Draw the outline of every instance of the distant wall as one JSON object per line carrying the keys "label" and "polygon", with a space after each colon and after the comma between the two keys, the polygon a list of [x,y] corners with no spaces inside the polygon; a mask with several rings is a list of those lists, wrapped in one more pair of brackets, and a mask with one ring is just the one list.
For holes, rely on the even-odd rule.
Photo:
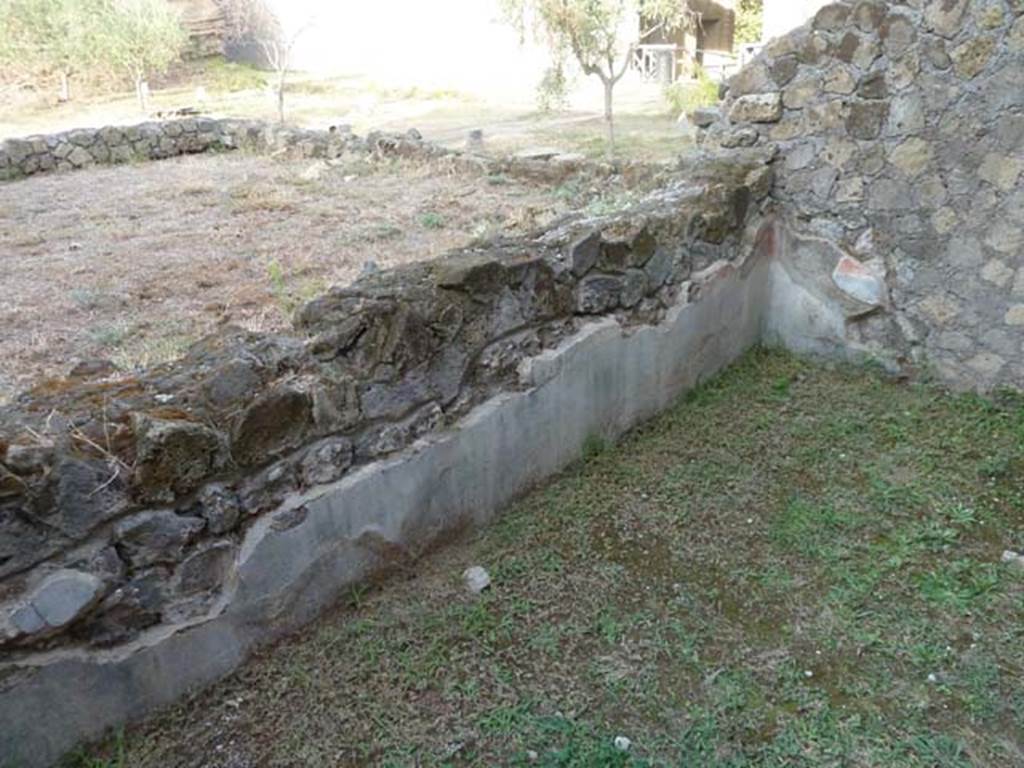
{"label": "distant wall", "polygon": [[9,181],[45,172],[64,172],[102,165],[159,160],[182,155],[245,149],[261,152],[287,152],[297,156],[315,158],[335,157],[347,151],[375,151],[382,148],[386,151],[424,156],[447,154],[447,150],[423,141],[415,131],[403,135],[376,133],[363,138],[346,130],[328,131],[296,129],[257,121],[198,117],[125,126],[111,126],[95,129],[78,129],[61,133],[10,139],[0,142],[0,181]]}
{"label": "distant wall", "polygon": [[245,121],[197,118],[162,122],[153,122],[123,127],[106,127],[98,129],[78,129],[62,133],[4,140],[0,145],[0,180],[10,180],[49,171],[68,171],[100,164],[112,164],[143,161],[211,151],[223,151],[266,143],[272,139],[268,128],[263,124]]}

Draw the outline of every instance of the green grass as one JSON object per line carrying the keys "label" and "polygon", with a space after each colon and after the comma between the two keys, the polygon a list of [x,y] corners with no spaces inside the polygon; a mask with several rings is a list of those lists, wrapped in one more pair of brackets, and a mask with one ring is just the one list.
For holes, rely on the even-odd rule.
{"label": "green grass", "polygon": [[110,349],[120,347],[129,337],[131,333],[131,328],[125,324],[103,324],[88,329],[88,338],[97,346]]}
{"label": "green grass", "polygon": [[[717,768],[850,767],[941,768],[1024,766],[1024,577],[999,563],[1002,550],[1024,545],[1024,402],[1011,396],[995,401],[886,380],[873,371],[825,368],[781,354],[757,351],[615,446],[589,440],[585,461],[516,504],[492,526],[429,557],[412,573],[354,594],[339,610],[257,658],[210,691],[127,732],[124,742],[94,749],[89,760],[121,759],[109,765],[654,766]],[[464,593],[459,574],[476,563],[490,569],[494,587],[478,599]],[[618,734],[634,742],[628,754],[612,746]]]}
{"label": "green grass", "polygon": [[708,106],[715,106],[719,101],[719,84],[710,78],[701,68],[695,79],[678,81],[664,88],[663,95],[672,116],[677,118],[681,115],[686,115],[698,108]]}
{"label": "green grass", "polygon": [[436,212],[425,212],[420,217],[420,223],[424,228],[436,230],[444,228],[445,224],[445,220],[443,216]]}
{"label": "green grass", "polygon": [[201,71],[194,76],[212,93],[232,93],[267,88],[273,74],[246,64],[227,61],[216,56],[203,61],[201,65]]}

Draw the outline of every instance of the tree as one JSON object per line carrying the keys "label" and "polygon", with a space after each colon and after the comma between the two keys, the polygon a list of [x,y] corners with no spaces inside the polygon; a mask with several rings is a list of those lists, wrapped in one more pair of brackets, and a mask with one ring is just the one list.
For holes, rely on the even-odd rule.
{"label": "tree", "polygon": [[285,122],[285,98],[287,79],[292,69],[294,49],[300,37],[311,24],[312,20],[292,28],[287,28],[269,6],[266,0],[222,0],[221,4],[229,20],[229,42],[245,47],[255,47],[263,65],[271,67],[275,74],[275,91],[279,123]]}
{"label": "tree", "polygon": [[[681,28],[690,28],[699,22],[699,15],[690,8],[689,0],[501,0],[506,19],[523,34],[528,26],[532,26],[539,40],[548,47],[556,64],[568,54],[586,75],[598,78],[604,89],[604,116],[607,127],[609,154],[614,152],[615,134],[613,108],[614,88],[627,72],[637,42],[659,31],[670,33]],[[639,34],[624,40],[623,27],[632,23]]]}
{"label": "tree", "polygon": [[151,75],[164,72],[171,63],[178,58],[187,42],[187,37],[178,15],[165,0],[105,0],[102,16],[104,59],[116,68],[124,72],[131,78],[142,110],[148,109],[148,80]]}
{"label": "tree", "polygon": [[763,0],[739,0],[738,7],[736,12],[735,41],[737,45],[760,42],[763,31]]}
{"label": "tree", "polygon": [[58,77],[60,102],[71,99],[71,78],[75,73],[95,67],[100,62],[103,0],[0,0],[0,65],[6,70],[31,79],[54,76]]}

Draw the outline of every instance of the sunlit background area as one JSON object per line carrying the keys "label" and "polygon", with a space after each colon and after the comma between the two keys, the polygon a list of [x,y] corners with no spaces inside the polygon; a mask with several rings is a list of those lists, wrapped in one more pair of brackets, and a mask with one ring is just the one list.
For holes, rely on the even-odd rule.
{"label": "sunlit background area", "polygon": [[[463,142],[469,130],[482,130],[501,147],[517,147],[562,137],[570,149],[601,153],[603,91],[600,79],[586,76],[571,56],[556,57],[535,18],[515,18],[510,0],[447,0],[435,3],[389,0],[367,3],[327,0],[149,0],[172,9],[181,28],[180,50],[151,66],[140,84],[122,68],[99,60],[63,74],[51,63],[8,50],[7,65],[0,72],[0,138],[107,124],[126,124],[146,118],[188,113],[284,120],[309,127],[349,124],[356,130],[417,128],[430,138],[452,146]],[[672,153],[691,138],[685,115],[694,108],[717,101],[724,80],[757,51],[764,39],[809,19],[823,0],[691,0],[695,23],[676,29],[651,28],[636,12],[624,12],[618,20],[619,57],[625,70],[614,96],[623,141],[635,140],[642,154],[648,146],[664,146]],[[270,55],[261,41],[271,33],[278,47]],[[13,15],[29,0],[7,0]],[[43,31],[44,42],[57,32]]]}

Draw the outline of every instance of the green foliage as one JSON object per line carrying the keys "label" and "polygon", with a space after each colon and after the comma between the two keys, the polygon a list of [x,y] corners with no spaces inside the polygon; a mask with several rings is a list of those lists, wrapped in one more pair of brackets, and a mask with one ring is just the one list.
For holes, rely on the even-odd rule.
{"label": "green foliage", "polygon": [[429,229],[442,229],[445,225],[444,218],[439,214],[435,212],[425,212],[420,218],[420,222],[423,227]]}
{"label": "green foliage", "polygon": [[44,78],[56,75],[61,78],[63,99],[69,96],[67,81],[74,72],[96,67],[102,60],[101,40],[104,0],[0,0],[0,64],[11,74],[32,79]]}
{"label": "green foliage", "polygon": [[178,16],[165,0],[0,0],[0,64],[12,74],[34,81],[55,76],[60,78],[62,99],[70,96],[68,80],[75,73],[114,73],[131,77],[141,95],[141,85],[150,74],[163,71],[177,57],[187,41]]}
{"label": "green foliage", "polygon": [[188,39],[178,16],[165,0],[106,0],[106,13],[103,20],[104,26],[103,40],[106,60],[116,68],[130,76],[135,85],[141,106],[145,108],[145,92],[143,86],[150,74],[163,72],[180,54]]}
{"label": "green foliage", "polygon": [[582,452],[584,461],[591,460],[605,453],[609,446],[608,442],[603,436],[596,434],[591,434],[585,439]]}
{"label": "green foliage", "polygon": [[547,69],[537,87],[537,104],[540,111],[545,113],[565,109],[568,105],[568,92],[570,82],[565,70],[564,61],[560,61]]}
{"label": "green foliage", "polygon": [[202,74],[203,83],[209,92],[222,93],[232,93],[267,88],[267,78],[265,73],[250,65],[227,61],[221,58],[214,58],[204,63],[204,70]]}
{"label": "green foliage", "polygon": [[287,288],[283,268],[276,258],[268,263],[267,271],[272,290],[276,296],[281,297],[286,296]]}
{"label": "green foliage", "polygon": [[[613,93],[614,87],[627,71],[633,47],[636,41],[657,30],[670,31],[695,24],[698,17],[689,6],[689,0],[501,0],[503,15],[524,37],[528,28],[532,28],[535,37],[550,50],[553,70],[560,70],[564,62],[573,59],[584,75],[601,79],[605,93],[605,117],[608,128],[609,152],[614,150]],[[642,20],[645,29],[629,39],[624,39],[621,33],[634,19]]]}
{"label": "green foliage", "polygon": [[740,0],[736,13],[735,32],[735,44],[740,45],[747,43],[755,43],[761,40],[763,33],[763,0]]}
{"label": "green foliage", "polygon": [[702,68],[698,67],[695,80],[680,80],[665,87],[663,94],[671,113],[675,117],[689,113],[700,107],[709,106],[719,103],[719,86]]}
{"label": "green foliage", "polygon": [[99,346],[107,348],[115,348],[121,346],[129,336],[130,330],[125,324],[106,324],[92,328],[89,332],[89,336],[92,342]]}

